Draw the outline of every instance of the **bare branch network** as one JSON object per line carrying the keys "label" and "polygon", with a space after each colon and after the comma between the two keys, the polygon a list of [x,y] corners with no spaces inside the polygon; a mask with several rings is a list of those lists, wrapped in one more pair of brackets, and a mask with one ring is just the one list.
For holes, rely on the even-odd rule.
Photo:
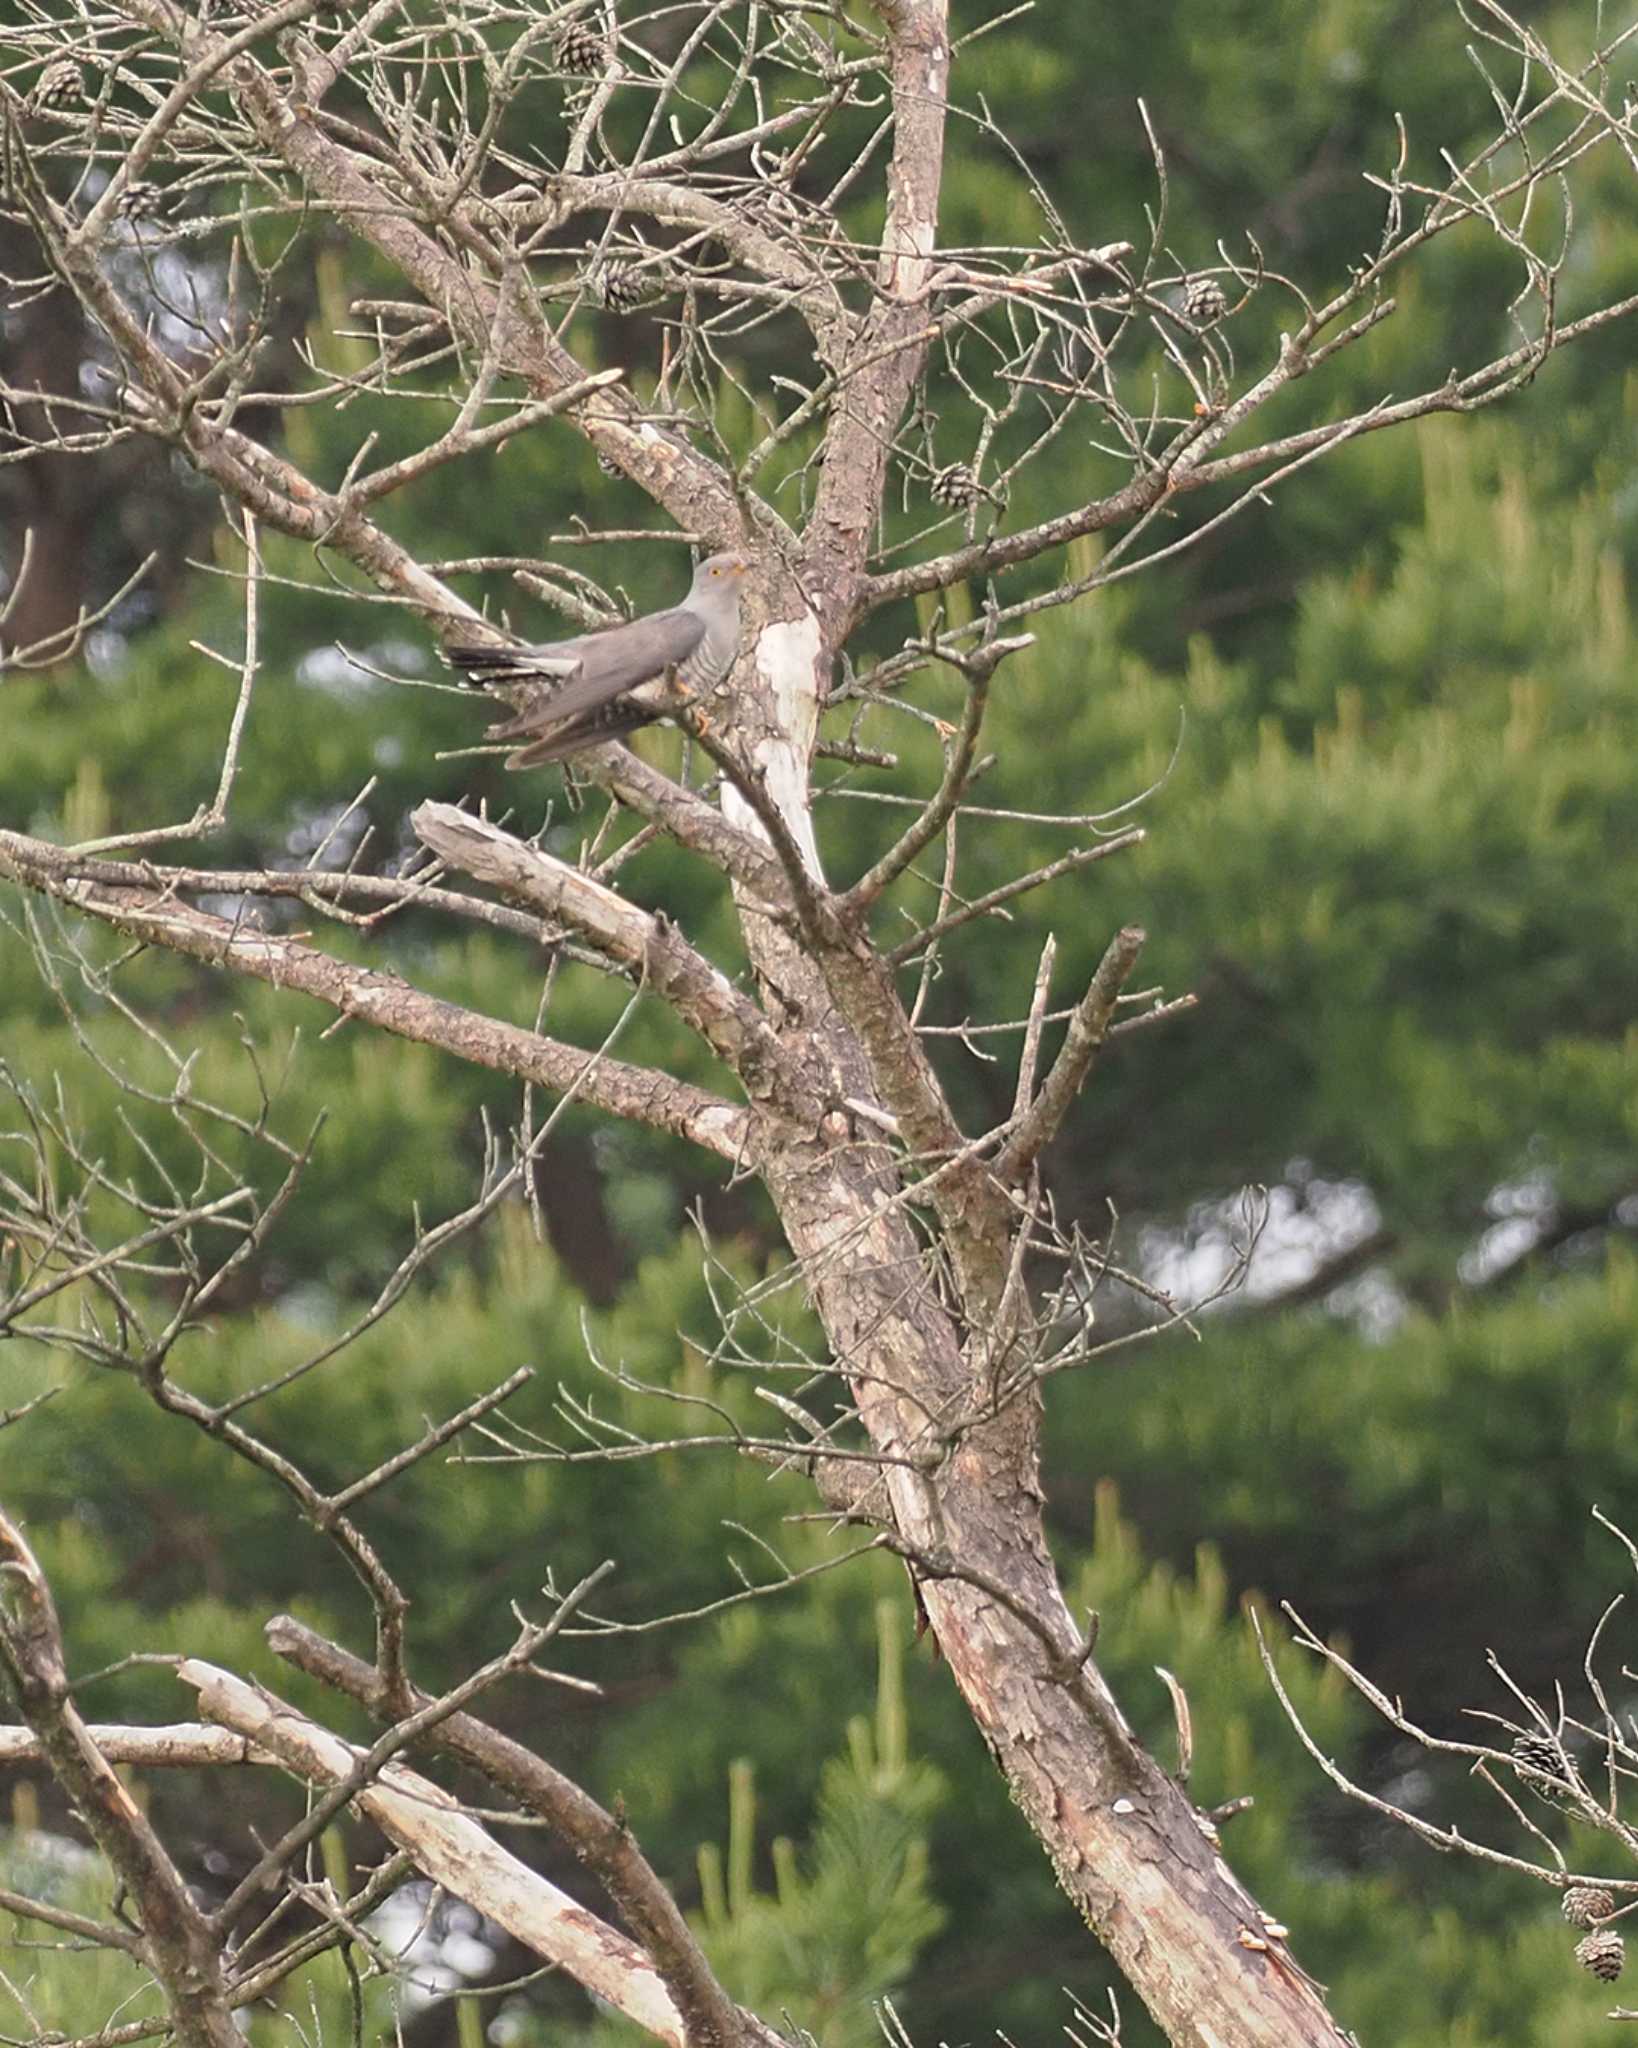
{"label": "bare branch network", "polygon": [[[1549,1703],[1530,1697],[1492,1652],[1486,1660],[1506,1709],[1468,1709],[1490,1741],[1453,1739],[1432,1733],[1287,1606],[1296,1642],[1336,1671],[1383,1722],[1433,1762],[1456,1760],[1494,1798],[1510,1829],[1523,1839],[1523,1853],[1475,1838],[1410,1806],[1374,1793],[1345,1774],[1314,1740],[1281,1679],[1259,1624],[1257,1640],[1270,1682],[1305,1749],[1340,1792],[1439,1852],[1536,1878],[1558,1891],[1576,1962],[1603,1983],[1620,1978],[1626,1961],[1623,1923],[1638,1906],[1638,1830],[1624,1810],[1638,1773],[1638,1720],[1612,1696],[1604,1639],[1629,1597],[1620,1593],[1611,1598],[1587,1640],[1580,1676],[1587,1704],[1578,1711],[1562,1680]],[[1584,1830],[1633,1874],[1576,1871],[1559,1835],[1564,1821]],[[1638,1572],[1638,1543],[1595,1506],[1593,1516],[1621,1545]],[[1608,2016],[1621,2021],[1638,2020],[1638,2011],[1619,2005]],[[1618,1679],[1629,1684],[1635,1673],[1623,1662]]]}
{"label": "bare branch network", "polygon": [[[1040,1525],[1041,1385],[1107,1350],[1091,1315],[1113,1255],[1057,1213],[1041,1167],[1101,1058],[1191,1000],[1129,989],[1146,935],[1119,919],[1085,988],[1054,989],[1055,946],[996,1017],[937,1024],[925,1015],[939,967],[1021,897],[1121,854],[1142,831],[1096,814],[1043,818],[976,803],[987,712],[1035,618],[1173,560],[1357,437],[1498,402],[1638,300],[1565,306],[1576,179],[1638,162],[1610,69],[1635,28],[1564,55],[1492,0],[1460,6],[1492,95],[1490,135],[1461,159],[1407,133],[1380,166],[1381,236],[1336,280],[1300,285],[1230,235],[1204,263],[1173,256],[1159,147],[1152,218],[1085,244],[961,77],[945,0],[669,0],[657,5],[480,0],[423,18],[394,0],[24,2],[0,60],[4,216],[30,253],[5,284],[12,313],[70,302],[100,372],[63,389],[6,381],[0,461],[21,465],[158,445],[219,492],[244,605],[242,647],[198,650],[233,679],[219,775],[192,815],[68,847],[0,829],[0,862],[52,985],[122,1006],[121,973],[86,926],[309,996],[356,1027],[399,1034],[523,1082],[525,1114],[510,1139],[492,1133],[474,1202],[416,1239],[360,1320],[275,1381],[209,1401],[187,1379],[198,1319],[267,1241],[296,1192],[311,1147],[199,1100],[187,1052],[166,1047],[172,1085],[128,1106],[185,1134],[195,1184],[111,1176],[50,1086],[13,1072],[0,1197],[0,1327],[117,1374],[281,1492],[367,1590],[377,1622],[371,1661],[273,1620],[272,1647],[387,1724],[364,1752],[189,1655],[177,1668],[214,1732],[150,1734],[147,1761],[269,1757],[315,1790],[309,1817],[258,1856],[252,1879],[317,1903],[323,1924],[250,1966],[228,1952],[229,1908],[202,1909],[108,1761],[141,1745],[88,1727],[76,1707],[50,1592],[20,1528],[0,1523],[0,1658],[30,1735],[117,1875],[129,1917],[65,1930],[138,1956],[165,1995],[166,2019],[98,2036],[236,2044],[233,2012],[325,1942],[368,1948],[367,1911],[408,1864],[483,1908],[664,2041],[766,2043],[770,2030],[714,1978],[679,1908],[617,1817],[470,1712],[481,1691],[535,1660],[559,1631],[608,1628],[581,1584],[461,1687],[428,1700],[406,1676],[406,1597],[359,1522],[359,1504],[461,1438],[480,1456],[625,1459],[706,1443],[810,1475],[826,1515],[905,1559],[956,1684],[1067,1892],[1175,2043],[1338,2043],[1319,1991],[1222,1860],[1212,1822],[1136,1742],[1065,1602]],[[333,604],[338,627],[407,615],[445,641],[502,638],[470,591],[504,575],[588,631],[633,609],[594,575],[598,549],[641,539],[747,553],[756,566],[738,662],[705,704],[655,697],[694,737],[679,774],[612,744],[580,757],[597,799],[573,859],[446,804],[414,813],[421,853],[396,873],[355,852],[293,873],[166,864],[158,849],[218,833],[230,817],[271,601],[292,582]],[[387,1316],[439,1253],[518,1193],[568,1103],[684,1138],[767,1187],[792,1259],[768,1288],[725,1297],[714,1371],[751,1373],[774,1422],[755,1437],[704,1396],[680,1433],[630,1437],[566,1397],[558,1437],[500,1419],[521,1372],[343,1487],[322,1488],[250,1411]],[[416,559],[385,517],[393,498],[525,436],[580,437],[669,523],[554,533],[544,554]],[[1395,280],[1443,238],[1484,237],[1512,266],[1511,332],[1493,352],[1339,412],[1325,373],[1396,312]],[[546,951],[540,1020],[525,1029],[257,914],[280,898],[368,944],[412,911],[465,922]],[[398,1759],[408,1749],[455,1754],[570,1842],[610,1899],[618,1927],[547,1893]],[[557,963],[591,964],[711,1053],[730,1082],[706,1088],[547,1028]],[[340,229],[399,282],[358,297],[323,351],[279,342],[279,299],[315,221]],[[655,844],[709,873],[736,910],[751,973],[741,982],[625,889],[635,855]],[[946,157],[999,164],[1028,187],[1036,232],[1019,246],[942,246],[936,232]],[[38,550],[13,561],[0,631],[8,670],[61,662],[125,604],[152,564],[35,640],[16,637]],[[853,878],[825,874],[814,810],[847,799],[906,804],[898,838]],[[396,1848],[353,1898],[325,1890],[308,1863],[325,1818],[351,1802]],[[939,1062],[1017,1042],[1012,1108],[993,1129],[963,1129]],[[938,732],[944,765],[919,798],[868,788],[896,719]],[[1062,855],[977,887],[970,855],[1020,819],[1064,833]],[[343,474],[327,485],[300,467],[285,417],[314,409],[358,427]],[[1009,508],[1072,439],[1098,492],[1024,523]],[[898,650],[868,661],[849,643],[876,613],[933,599]],[[800,1287],[823,1322],[824,1355],[792,1352],[778,1296]],[[960,716],[939,720],[908,686],[932,670],[961,694]],[[383,427],[434,408],[444,424],[390,460]],[[731,1599],[777,1591],[804,1571],[773,1556]],[[903,886],[926,880],[937,908],[905,930]],[[1242,365],[1235,328],[1278,336]],[[62,1927],[60,1911],[9,1895],[4,1906]],[[1139,1337],[1187,1315],[1157,1300]],[[86,1036],[111,1088],[136,1087]],[[601,363],[612,324],[634,362]]]}

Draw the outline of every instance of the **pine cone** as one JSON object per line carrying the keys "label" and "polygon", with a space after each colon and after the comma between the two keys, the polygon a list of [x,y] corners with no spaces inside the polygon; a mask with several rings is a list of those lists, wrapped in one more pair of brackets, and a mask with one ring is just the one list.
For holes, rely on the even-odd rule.
{"label": "pine cone", "polygon": [[166,202],[166,194],[162,187],[150,181],[136,180],[127,185],[116,202],[116,211],[121,217],[133,221],[151,220],[162,212]]}
{"label": "pine cone", "polygon": [[1624,1940],[1619,1934],[1609,1930],[1589,1932],[1576,1946],[1574,1954],[1581,1966],[1602,1981],[1611,1982],[1621,1975],[1624,1965]]}
{"label": "pine cone", "polygon": [[582,75],[597,75],[607,67],[610,57],[609,44],[601,26],[585,19],[570,20],[554,37],[551,48],[554,65],[561,71]]}
{"label": "pine cone", "polygon": [[949,509],[963,509],[975,503],[981,494],[977,476],[968,464],[955,463],[936,471],[930,483],[930,495],[936,503]]}
{"label": "pine cone", "polygon": [[83,101],[86,95],[84,76],[79,65],[70,59],[59,59],[48,64],[39,74],[32,95],[32,105],[37,109],[63,109]]}
{"label": "pine cone", "polygon": [[1183,299],[1183,312],[1193,324],[1203,327],[1212,325],[1223,318],[1228,309],[1228,299],[1222,286],[1214,277],[1203,276],[1190,279],[1185,288]]}
{"label": "pine cone", "polygon": [[596,268],[587,279],[589,290],[600,304],[612,311],[623,313],[632,311],[654,296],[657,282],[653,273],[621,261],[611,261]]}
{"label": "pine cone", "polygon": [[[1530,1766],[1556,1780],[1567,1789],[1570,1781],[1559,1745],[1547,1737],[1537,1733],[1525,1733],[1516,1737],[1511,1746],[1511,1753],[1515,1762]],[[1532,1789],[1546,1794],[1549,1790],[1534,1779],[1526,1779]]]}
{"label": "pine cone", "polygon": [[1572,1886],[1563,1893],[1561,1900],[1561,1910],[1566,1921],[1581,1928],[1590,1928],[1613,1912],[1615,1904],[1612,1894],[1602,1887]]}

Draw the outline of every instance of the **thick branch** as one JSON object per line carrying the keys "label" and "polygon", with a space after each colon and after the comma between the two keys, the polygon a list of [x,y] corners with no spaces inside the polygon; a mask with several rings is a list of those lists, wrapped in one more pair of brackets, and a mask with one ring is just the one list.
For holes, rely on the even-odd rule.
{"label": "thick branch", "polygon": [[[698,2048],[715,2043],[743,2043],[748,2048],[774,2048],[771,2031],[732,2002],[714,1977],[670,1891],[642,1855],[629,1828],[536,1754],[464,1711],[427,1730],[423,1745],[463,1760],[528,1810],[550,1822],[607,1891],[628,1928],[642,1942],[686,2021],[689,2040]],[[426,1704],[425,1696],[409,1688],[401,1700],[390,1700],[376,1668],[285,1615],[267,1625],[268,1645],[302,1671],[347,1694],[384,1722]]]}
{"label": "thick branch", "polygon": [[[398,1765],[387,1765],[376,1782],[356,1791],[353,1802],[434,1881],[495,1921],[670,2048],[688,2048],[683,2019],[650,1962],[636,1946],[495,1843],[480,1826],[458,1813],[454,1799],[434,1783]],[[202,1712],[276,1754],[287,1767],[315,1784],[335,1784],[349,1777],[358,1759],[353,1747],[278,1701],[209,1664],[186,1659],[178,1676],[198,1690]]]}
{"label": "thick branch", "polygon": [[[395,193],[366,172],[363,160],[326,135],[256,62],[241,57],[227,73],[262,142],[299,174],[311,195],[382,253],[479,352],[493,347],[502,370],[524,377],[537,397],[549,397],[584,377],[583,368],[521,297],[503,307],[500,286],[460,260],[407,217]],[[675,436],[642,422],[639,408],[629,395],[616,388],[574,408],[576,422],[594,443],[613,456],[683,525],[709,533],[719,547],[744,540],[742,514],[722,470]],[[169,11],[160,0],[133,0],[133,11],[160,30],[169,29]],[[450,210],[478,241],[474,207],[463,202]]]}
{"label": "thick branch", "polygon": [[[1143,472],[1112,493],[1015,533],[989,535],[942,555],[867,578],[858,599],[861,615],[896,600],[936,590],[1031,560],[1078,538],[1138,519],[1170,494],[1195,491],[1324,450],[1327,446],[1440,413],[1475,411],[1508,395],[1542,352],[1538,343],[1525,343],[1470,373],[1403,400],[1382,403],[1347,418],[1301,431],[1213,461],[1205,459],[1235,429],[1311,364],[1291,350],[1257,385],[1202,429],[1190,429],[1154,469]],[[1553,352],[1638,311],[1638,293],[1557,329],[1552,338]]]}
{"label": "thick branch", "polygon": [[[109,1724],[88,1725],[85,1734],[109,1762],[146,1768],[191,1768],[273,1764],[278,1760],[227,1729],[200,1723],[180,1723],[160,1726]],[[0,1767],[28,1765],[50,1762],[45,1746],[32,1729],[24,1726],[0,1726]]]}
{"label": "thick branch", "polygon": [[[888,170],[887,209],[876,266],[876,302],[853,343],[827,433],[824,463],[809,532],[803,585],[824,590],[850,616],[871,537],[876,530],[893,436],[936,330],[929,326],[927,296],[935,255],[950,59],[946,0],[897,0],[880,9],[889,34],[894,146]],[[848,373],[857,359],[869,359],[869,367],[856,376]]]}
{"label": "thick branch", "polygon": [[[311,908],[337,908],[347,919],[372,922],[407,909],[425,910],[483,925],[541,945],[560,940],[558,927],[502,905],[438,886],[427,876],[398,877],[334,870],[184,868],[168,864],[84,855],[70,847],[65,853],[77,859],[71,873],[107,884],[162,891],[168,895],[255,896],[299,901]],[[367,911],[348,911],[341,907],[353,904],[371,906]]]}
{"label": "thick branch", "polygon": [[[593,946],[653,988],[741,1079],[752,1099],[790,1115],[803,1113],[795,1106],[806,1091],[795,1061],[781,1046],[762,1012],[686,941],[675,925],[627,901],[615,890],[570,865],[451,805],[425,802],[412,816],[412,825],[423,842],[453,866],[583,934]],[[812,1094],[804,1105],[810,1125],[817,1122],[823,1102]]]}
{"label": "thick branch", "polygon": [[889,1506],[893,1530],[911,1555],[937,1559],[943,1577],[921,1588],[939,1643],[961,1693],[1029,1823],[1050,1852],[1064,1888],[1177,2048],[1346,2048],[1319,1995],[1226,1865],[1182,1789],[1136,1742],[1070,1618],[1043,1538],[1036,1457],[1037,1403],[1017,1400],[962,1434],[960,1444],[939,1459],[940,1423],[964,1412],[973,1392],[971,1369],[949,1315],[924,1282],[914,1235],[885,1204],[860,1147],[814,1161],[776,1155],[768,1173],[793,1247],[805,1261],[838,1360],[867,1369],[853,1382],[861,1415],[878,1451],[895,1453],[860,1507],[875,1518]]}
{"label": "thick branch", "polygon": [[581,1097],[613,1114],[682,1136],[737,1161],[752,1143],[753,1123],[749,1113],[684,1082],[569,1045],[428,995],[390,973],[337,959],[293,938],[259,932],[168,899],[162,892],[108,887],[77,873],[58,849],[16,833],[0,831],[0,874],[154,945],[312,997],[342,1013],[475,1063]]}

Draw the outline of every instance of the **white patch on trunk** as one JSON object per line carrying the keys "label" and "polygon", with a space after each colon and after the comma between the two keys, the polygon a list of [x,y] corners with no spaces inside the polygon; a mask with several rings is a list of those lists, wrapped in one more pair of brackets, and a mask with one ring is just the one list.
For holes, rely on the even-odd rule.
{"label": "white patch on trunk", "polygon": [[[817,616],[808,610],[798,620],[773,622],[761,632],[756,645],[757,669],[768,685],[774,708],[775,731],[751,748],[751,760],[764,771],[768,795],[785,821],[812,877],[824,883],[809,804],[808,767],[817,724],[817,695],[820,631]],[[724,783],[722,798],[723,813],[740,828],[765,836],[749,806],[731,783]]]}

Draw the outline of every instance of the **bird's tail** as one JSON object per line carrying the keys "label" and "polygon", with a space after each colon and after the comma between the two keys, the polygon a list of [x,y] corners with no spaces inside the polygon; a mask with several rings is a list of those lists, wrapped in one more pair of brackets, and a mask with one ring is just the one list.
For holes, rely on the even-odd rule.
{"label": "bird's tail", "polygon": [[536,679],[546,682],[557,682],[575,673],[579,666],[578,658],[572,656],[556,657],[533,648],[498,645],[454,644],[443,648],[444,660],[459,673],[462,681],[476,688]]}

